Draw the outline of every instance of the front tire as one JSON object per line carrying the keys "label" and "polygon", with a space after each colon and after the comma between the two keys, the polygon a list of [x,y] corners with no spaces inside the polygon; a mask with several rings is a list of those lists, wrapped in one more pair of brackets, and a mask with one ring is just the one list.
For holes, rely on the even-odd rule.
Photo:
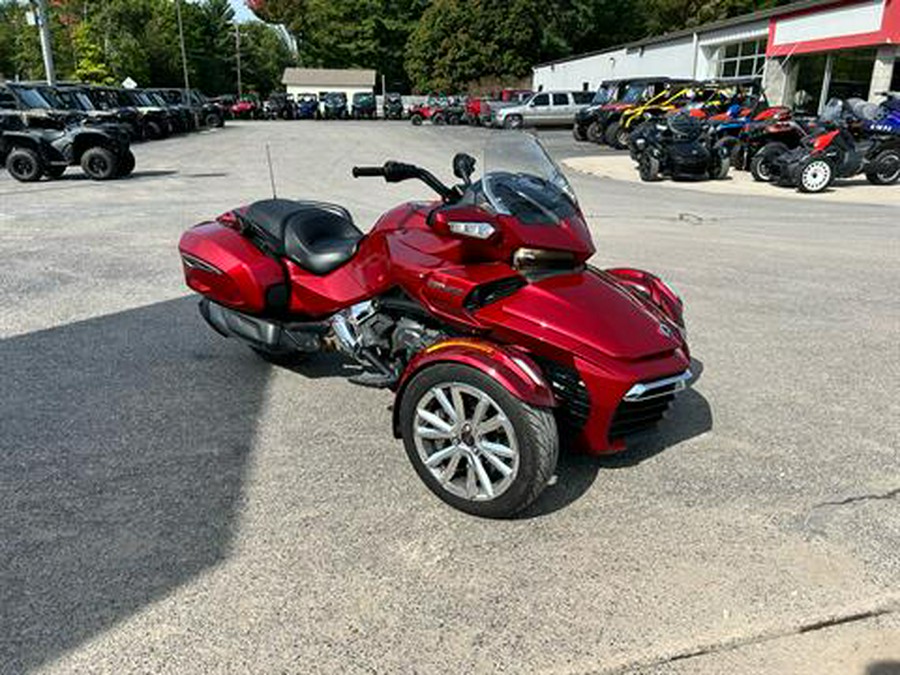
{"label": "front tire", "polygon": [[892,185],[900,181],[900,151],[896,150],[882,150],[875,158],[866,172],[866,176],[870,183],[877,185]]}
{"label": "front tire", "polygon": [[588,127],[585,134],[588,141],[597,144],[602,144],[603,140],[603,129],[599,121],[593,121]]}
{"label": "front tire", "polygon": [[628,130],[624,128],[621,122],[614,122],[605,130],[604,137],[605,142],[610,146],[617,149],[623,149],[627,148],[628,142]]}
{"label": "front tire", "polygon": [[640,157],[638,166],[639,170],[639,175],[642,181],[647,182],[656,182],[660,180],[660,160],[648,152],[644,152]]}
{"label": "front tire", "polygon": [[798,173],[797,188],[804,193],[818,193],[824,191],[832,182],[834,175],[833,169],[828,161],[818,158],[812,158],[806,160],[801,166]]}
{"label": "front tire", "polygon": [[550,410],[532,406],[518,399],[495,380],[475,369],[457,364],[438,364],[426,368],[414,377],[407,387],[400,402],[400,422],[406,452],[418,475],[430,490],[451,506],[472,515],[491,518],[508,518],[525,508],[541,494],[553,475],[557,463],[559,440],[555,420]]}
{"label": "front tire", "polygon": [[29,148],[15,148],[8,155],[6,161],[6,168],[8,172],[12,177],[21,182],[34,182],[39,181],[44,172],[44,168],[40,158],[37,152]]}
{"label": "front tire", "polygon": [[417,113],[410,117],[411,124],[414,126],[421,126],[423,122],[423,116]]}
{"label": "front tire", "polygon": [[523,118],[519,115],[511,115],[506,117],[504,121],[504,127],[508,129],[520,129],[523,125]]}

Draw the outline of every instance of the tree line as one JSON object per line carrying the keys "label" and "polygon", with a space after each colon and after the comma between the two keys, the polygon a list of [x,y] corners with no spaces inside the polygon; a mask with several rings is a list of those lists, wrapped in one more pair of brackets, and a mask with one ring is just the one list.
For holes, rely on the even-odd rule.
{"label": "tree line", "polygon": [[[535,63],[600,49],[650,36],[789,2],[785,0],[245,0],[249,8],[263,21],[240,24],[244,87],[265,94],[278,87],[285,66],[344,68],[373,68],[383,75],[391,89],[420,91],[459,91],[479,80],[515,81],[528,76]],[[182,78],[175,0],[51,0],[51,17],[58,70],[63,77],[109,84],[130,77],[145,86],[181,86]],[[227,0],[182,1],[181,5],[191,84],[212,95],[236,91],[234,14]],[[0,0],[0,70],[7,78],[36,79],[43,76],[38,30],[26,24],[25,9],[18,0]],[[282,34],[270,24],[281,24],[296,40],[298,53],[295,59]]]}
{"label": "tree line", "polygon": [[308,66],[335,67],[373,67],[383,73],[392,87],[409,86],[418,92],[463,90],[477,80],[512,81],[528,76],[536,63],[596,50],[789,2],[788,0],[250,0],[246,2],[261,18],[286,25],[298,41],[300,62]]}
{"label": "tree line", "polygon": [[[58,79],[117,85],[129,76],[141,86],[180,87],[184,82],[175,2],[171,0],[49,0],[49,9],[54,55]],[[236,93],[237,67],[235,30],[240,30],[241,72],[244,91],[257,91],[264,95],[279,87],[284,67],[295,63],[294,55],[279,30],[262,22],[246,22],[234,27],[234,13],[227,0],[201,0],[197,2],[181,2],[181,9],[190,84],[211,95]],[[16,0],[0,0],[0,73],[7,79],[44,79],[44,70],[38,29],[28,23],[27,14],[30,8]]]}

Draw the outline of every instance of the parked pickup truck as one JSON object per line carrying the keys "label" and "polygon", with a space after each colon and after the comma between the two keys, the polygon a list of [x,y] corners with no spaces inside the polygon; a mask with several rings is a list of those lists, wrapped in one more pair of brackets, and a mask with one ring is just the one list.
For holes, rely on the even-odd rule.
{"label": "parked pickup truck", "polygon": [[537,126],[572,125],[577,111],[592,100],[594,92],[580,91],[545,91],[534,94],[522,104],[503,108],[496,112],[493,125],[508,128],[519,128],[525,126]]}

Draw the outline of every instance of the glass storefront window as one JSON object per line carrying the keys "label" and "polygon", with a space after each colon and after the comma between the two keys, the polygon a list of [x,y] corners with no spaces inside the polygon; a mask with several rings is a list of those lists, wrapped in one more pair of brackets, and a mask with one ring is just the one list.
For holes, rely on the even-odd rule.
{"label": "glass storefront window", "polygon": [[720,48],[717,71],[718,77],[725,79],[739,77],[758,77],[762,76],[765,63],[766,39],[760,39],[725,45]]}
{"label": "glass storefront window", "polygon": [[[858,98],[867,99],[876,55],[876,49],[858,49],[800,56],[797,60],[798,73],[794,106],[799,111],[810,113],[819,113],[821,108],[830,98]],[[822,92],[827,82],[828,90]],[[830,67],[830,77],[826,76]]]}

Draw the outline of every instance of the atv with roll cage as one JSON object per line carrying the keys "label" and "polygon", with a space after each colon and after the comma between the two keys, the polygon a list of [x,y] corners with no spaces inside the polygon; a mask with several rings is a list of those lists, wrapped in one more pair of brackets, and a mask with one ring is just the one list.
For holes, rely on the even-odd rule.
{"label": "atv with roll cage", "polygon": [[0,118],[0,161],[12,177],[21,182],[36,182],[44,176],[53,179],[61,177],[69,166],[80,165],[87,176],[95,180],[105,180],[124,177],[130,174],[135,166],[135,158],[130,149],[127,132],[119,129],[105,129],[64,124],[52,118],[28,113],[4,113]]}

